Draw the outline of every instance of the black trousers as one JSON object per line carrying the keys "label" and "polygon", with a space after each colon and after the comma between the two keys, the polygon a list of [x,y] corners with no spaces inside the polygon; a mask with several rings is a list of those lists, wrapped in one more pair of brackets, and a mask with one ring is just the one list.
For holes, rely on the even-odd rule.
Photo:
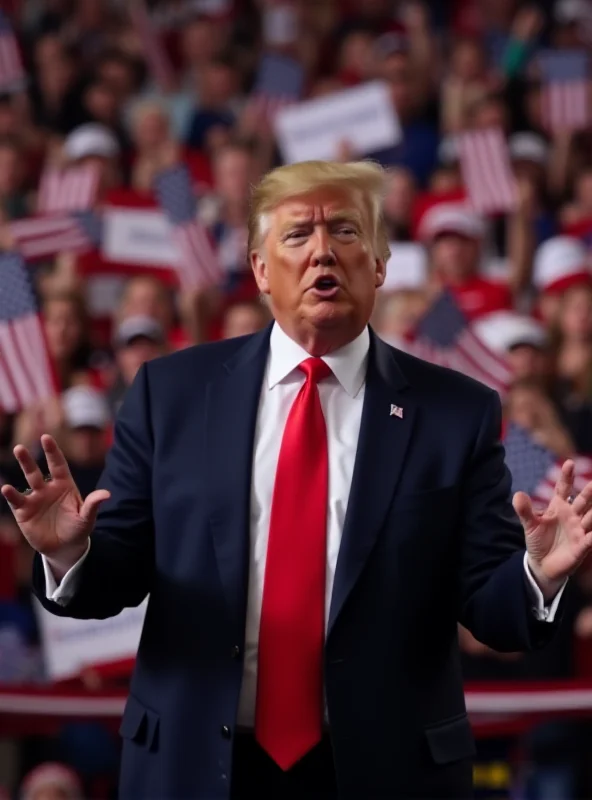
{"label": "black trousers", "polygon": [[328,736],[323,737],[322,741],[288,771],[283,771],[267,754],[256,741],[253,733],[237,732],[235,736],[231,782],[231,800],[302,800],[337,800],[337,789],[331,744]]}

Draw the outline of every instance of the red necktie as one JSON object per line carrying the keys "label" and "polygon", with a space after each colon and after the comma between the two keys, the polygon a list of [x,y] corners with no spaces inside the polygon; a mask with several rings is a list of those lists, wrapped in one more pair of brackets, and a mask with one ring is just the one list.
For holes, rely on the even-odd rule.
{"label": "red necktie", "polygon": [[326,427],[316,383],[332,374],[330,369],[320,358],[309,358],[299,365],[307,377],[291,408],[284,431],[275,480],[264,582],[259,642],[255,734],[258,742],[283,770],[287,770],[321,740],[323,714],[323,657],[325,614],[326,554],[326,527],[328,492],[328,456]]}

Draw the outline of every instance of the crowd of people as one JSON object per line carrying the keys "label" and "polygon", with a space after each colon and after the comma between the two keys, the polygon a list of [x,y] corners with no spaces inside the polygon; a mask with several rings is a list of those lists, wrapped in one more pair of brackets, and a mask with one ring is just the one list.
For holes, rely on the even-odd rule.
{"label": "crowd of people", "polygon": [[[0,410],[0,480],[15,480],[14,443],[22,443],[40,456],[39,434],[51,431],[63,448],[83,496],[93,490],[102,470],[117,410],[141,363],[185,346],[256,332],[272,319],[252,280],[246,254],[250,186],[267,170],[282,161],[271,114],[256,98],[257,71],[263,54],[275,52],[297,60],[304,72],[304,99],[325,97],[376,78],[386,83],[403,133],[400,143],[374,153],[359,153],[345,134],[333,157],[339,161],[371,156],[387,168],[384,213],[390,233],[392,253],[387,281],[375,309],[374,328],[386,341],[406,350],[427,310],[444,289],[450,292],[469,325],[492,352],[506,360],[513,377],[503,402],[507,422],[519,425],[559,460],[576,454],[592,456],[592,265],[588,248],[592,229],[592,128],[547,131],[542,114],[542,86],[533,66],[540,48],[587,50],[592,42],[592,5],[586,0],[564,0],[526,4],[511,0],[403,1],[377,0],[235,0],[231,2],[159,0],[147,8],[170,68],[167,79],[159,78],[126,2],[115,0],[28,0],[8,5],[26,72],[25,82],[0,95],[0,249],[6,253],[17,247],[11,223],[35,214],[39,184],[47,165],[94,165],[100,176],[95,209],[99,212],[124,190],[141,208],[153,199],[153,178],[168,165],[185,164],[199,193],[198,214],[213,240],[223,276],[218,284],[179,292],[175,278],[147,268],[116,276],[109,288],[84,268],[88,255],[66,252],[29,264],[42,314],[47,346],[58,377],[60,395],[12,415]],[[114,739],[90,725],[85,755],[67,733],[56,743],[29,741],[0,747],[0,779],[12,792],[32,767],[19,795],[30,800],[92,796],[92,776],[117,769]],[[0,683],[47,681],[29,589],[31,556],[6,507],[0,507]],[[563,678],[585,673],[576,656],[592,633],[592,580],[587,570],[573,580],[563,631],[549,650],[528,657],[498,656],[460,629],[467,678]],[[580,729],[563,722],[522,741],[531,767],[508,771],[484,788],[485,796],[572,798],[592,789],[573,741],[582,741]],[[457,136],[461,131],[494,127],[504,130],[519,198],[512,212],[483,218],[466,202]],[[481,756],[508,763],[512,749],[505,741],[484,748]],[[88,748],[105,752],[104,764],[89,763]],[[78,770],[82,783],[63,765],[38,763],[58,758]]]}

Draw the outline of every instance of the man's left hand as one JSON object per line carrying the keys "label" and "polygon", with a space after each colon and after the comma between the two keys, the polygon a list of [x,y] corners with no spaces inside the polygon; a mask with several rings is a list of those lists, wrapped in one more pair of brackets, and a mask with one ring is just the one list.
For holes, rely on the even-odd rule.
{"label": "man's left hand", "polygon": [[579,494],[573,494],[574,462],[568,459],[563,465],[553,496],[546,510],[540,514],[534,509],[530,497],[523,492],[517,492],[513,499],[514,508],[524,528],[528,555],[528,563],[533,576],[542,592],[546,602],[550,602],[570,575],[574,572],[592,547],[592,482],[588,483]]}

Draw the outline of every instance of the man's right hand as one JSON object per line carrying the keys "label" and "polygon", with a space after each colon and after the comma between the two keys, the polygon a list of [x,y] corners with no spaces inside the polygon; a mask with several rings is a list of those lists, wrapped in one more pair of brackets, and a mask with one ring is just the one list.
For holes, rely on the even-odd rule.
{"label": "man's right hand", "polygon": [[52,437],[46,434],[40,438],[49,469],[49,476],[45,479],[31,454],[23,445],[17,445],[13,452],[31,489],[23,494],[10,485],[2,485],[1,492],[11,508],[19,528],[32,547],[47,558],[58,583],[73,565],[83,556],[87,549],[89,536],[93,528],[100,503],[109,498],[110,494],[107,490],[95,490],[84,500],[74,482],[64,455]]}

